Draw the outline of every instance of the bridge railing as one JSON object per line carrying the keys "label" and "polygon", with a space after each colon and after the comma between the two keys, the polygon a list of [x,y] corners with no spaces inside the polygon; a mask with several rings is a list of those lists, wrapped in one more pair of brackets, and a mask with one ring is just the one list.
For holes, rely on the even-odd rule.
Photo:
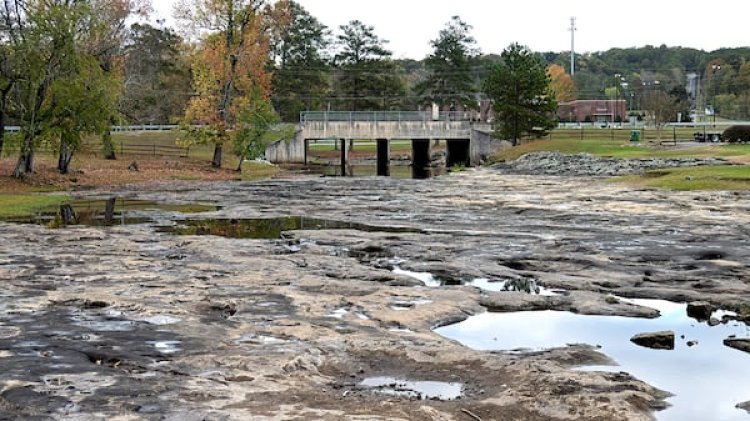
{"label": "bridge railing", "polygon": [[416,111],[335,111],[309,112],[309,111],[300,113],[300,122],[304,124],[308,122],[418,122],[441,121],[471,121],[475,120],[477,116],[475,112],[467,111],[442,112],[434,114],[432,112]]}

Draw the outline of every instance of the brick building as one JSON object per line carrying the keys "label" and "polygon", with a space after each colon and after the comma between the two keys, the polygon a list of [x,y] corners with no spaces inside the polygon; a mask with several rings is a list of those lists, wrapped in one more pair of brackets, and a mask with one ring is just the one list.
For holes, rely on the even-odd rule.
{"label": "brick building", "polygon": [[558,117],[561,122],[588,122],[607,123],[628,121],[627,101],[622,100],[578,100],[567,102],[561,102],[558,107]]}

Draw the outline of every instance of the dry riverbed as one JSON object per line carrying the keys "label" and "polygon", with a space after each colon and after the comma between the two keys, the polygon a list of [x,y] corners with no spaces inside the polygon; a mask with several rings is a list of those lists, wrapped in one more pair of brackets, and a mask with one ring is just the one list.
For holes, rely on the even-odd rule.
{"label": "dry riverbed", "polygon": [[[750,193],[678,193],[632,189],[591,178],[503,175],[489,168],[427,180],[299,178],[251,183],[167,183],[117,191],[85,193],[92,197],[112,194],[158,202],[216,204],[220,211],[193,215],[193,219],[220,220],[181,234],[227,234],[233,238],[211,235],[176,235],[170,227],[186,224],[183,214],[164,213],[151,223],[115,227],[70,227],[58,229],[0,223],[0,278],[5,286],[0,293],[0,419],[215,420],[649,420],[653,411],[667,406],[667,394],[625,372],[581,371],[576,366],[602,366],[613,362],[592,343],[532,352],[476,351],[437,334],[434,329],[487,311],[560,310],[592,315],[655,318],[658,311],[614,296],[686,302],[700,300],[741,315],[750,307]],[[314,221],[299,220],[283,239],[256,238],[237,228],[251,218],[312,217]],[[532,283],[556,294],[481,291],[475,281]],[[429,286],[394,269],[430,274],[444,286]]]}

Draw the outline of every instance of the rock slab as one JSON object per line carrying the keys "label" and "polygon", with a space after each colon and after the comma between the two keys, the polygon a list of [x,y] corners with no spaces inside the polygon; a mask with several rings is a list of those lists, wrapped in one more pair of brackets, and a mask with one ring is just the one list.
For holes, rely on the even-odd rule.
{"label": "rock slab", "polygon": [[631,342],[643,347],[661,350],[674,350],[675,346],[675,333],[671,331],[663,331],[665,332],[642,333],[631,338]]}
{"label": "rock slab", "polygon": [[744,352],[750,353],[750,338],[729,338],[724,340],[724,345]]}

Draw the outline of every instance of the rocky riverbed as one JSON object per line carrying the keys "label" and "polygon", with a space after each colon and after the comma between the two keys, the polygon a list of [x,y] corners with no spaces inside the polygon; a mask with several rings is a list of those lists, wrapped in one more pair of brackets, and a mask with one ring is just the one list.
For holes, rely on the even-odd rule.
{"label": "rocky riverbed", "polygon": [[[506,175],[489,168],[426,180],[289,178],[255,183],[170,183],[86,195],[114,194],[159,202],[217,204],[222,210],[193,216],[221,227],[252,219],[294,216],[314,217],[318,222],[283,233],[283,238],[231,238],[213,235],[175,235],[183,215],[163,214],[153,223],[108,228],[72,227],[58,229],[0,223],[0,280],[0,419],[217,420],[573,420],[649,420],[653,410],[665,407],[667,394],[623,372],[590,372],[573,370],[580,365],[602,365],[612,362],[592,344],[529,352],[480,352],[436,334],[433,329],[486,311],[563,310],[582,314],[657,317],[654,310],[611,297],[656,298],[680,302],[706,301],[719,308],[741,312],[750,307],[750,193],[678,193],[633,189],[585,178]],[[484,291],[464,283],[478,279],[501,281],[523,279],[567,293],[553,296]],[[459,398],[447,400],[423,391],[403,392],[403,386],[377,384],[383,377],[461,389]],[[448,286],[428,288],[414,278],[392,272],[396,269],[433,274]],[[238,230],[204,228],[191,234],[218,234]]]}
{"label": "rocky riverbed", "polygon": [[621,176],[635,174],[641,174],[647,171],[666,168],[729,165],[728,161],[716,158],[663,158],[629,159],[604,158],[585,153],[572,155],[555,152],[538,152],[525,155],[516,160],[506,163],[498,164],[494,168],[499,171],[509,174],[573,176]]}

